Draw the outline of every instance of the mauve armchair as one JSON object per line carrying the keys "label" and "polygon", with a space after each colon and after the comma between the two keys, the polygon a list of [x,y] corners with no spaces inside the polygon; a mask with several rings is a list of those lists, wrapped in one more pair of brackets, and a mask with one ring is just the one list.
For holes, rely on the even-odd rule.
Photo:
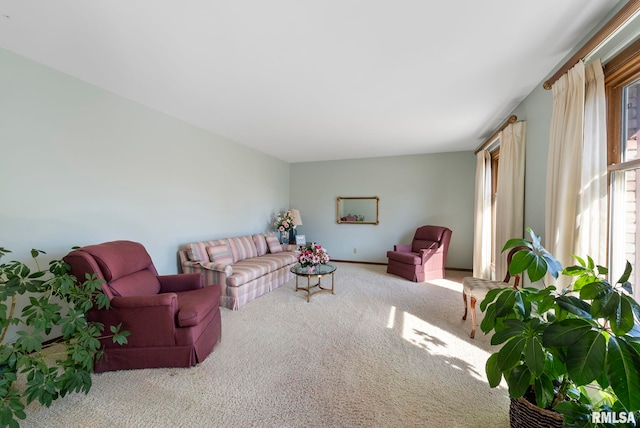
{"label": "mauve armchair", "polygon": [[108,326],[122,323],[122,329],[130,332],[127,345],[114,344],[110,337],[101,339],[105,356],[95,362],[95,373],[113,370],[165,367],[190,367],[202,362],[212,351],[221,338],[221,321],[219,307],[221,289],[219,285],[203,286],[202,274],[180,274],[159,276],[148,253],[140,243],[129,241],[115,241],[83,247],[70,252],[63,260],[71,266],[71,274],[80,279],[84,279],[86,274],[95,274],[106,282],[101,287],[110,300],[111,308],[103,310],[92,309],[87,317]]}
{"label": "mauve armchair", "polygon": [[449,228],[438,226],[426,225],[417,229],[411,244],[402,244],[394,245],[394,251],[387,251],[388,262],[387,267],[387,273],[394,274],[415,282],[422,282],[427,280],[444,278],[445,270],[445,264],[452,232]]}

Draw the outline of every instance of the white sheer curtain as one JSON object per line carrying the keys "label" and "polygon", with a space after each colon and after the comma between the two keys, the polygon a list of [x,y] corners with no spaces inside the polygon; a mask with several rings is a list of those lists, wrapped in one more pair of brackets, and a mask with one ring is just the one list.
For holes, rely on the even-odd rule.
{"label": "white sheer curtain", "polygon": [[584,257],[589,254],[597,264],[607,265],[607,230],[608,226],[607,195],[607,156],[606,133],[606,105],[603,68],[598,58],[585,68],[585,90],[583,143],[580,200],[577,220],[577,227],[578,241],[575,250],[575,254]]}
{"label": "white sheer curtain", "polygon": [[508,125],[501,133],[500,140],[500,154],[498,166],[498,177],[496,203],[495,247],[495,277],[498,281],[504,278],[508,268],[505,255],[500,252],[509,238],[522,238],[524,229],[524,193],[526,122],[522,121]]}
{"label": "white sheer curtain", "polygon": [[490,153],[486,150],[482,150],[477,153],[476,170],[474,226],[473,274],[477,278],[490,279],[491,269],[491,164],[491,158]]}
{"label": "white sheer curtain", "polygon": [[580,62],[552,86],[553,106],[547,167],[545,233],[543,237],[543,245],[565,266],[573,264],[571,256],[575,252],[577,235],[576,230],[576,216],[578,211],[580,190],[583,129],[585,85],[585,70],[584,63]]}

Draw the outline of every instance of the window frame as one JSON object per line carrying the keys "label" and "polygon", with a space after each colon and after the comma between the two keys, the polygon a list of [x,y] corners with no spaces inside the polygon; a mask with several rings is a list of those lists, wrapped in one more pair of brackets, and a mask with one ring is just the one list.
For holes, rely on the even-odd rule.
{"label": "window frame", "polygon": [[[614,200],[614,190],[616,186],[612,180],[614,174],[634,170],[640,170],[640,158],[627,161],[622,161],[624,147],[622,140],[627,131],[623,129],[627,119],[627,111],[623,103],[624,89],[640,79],[640,38],[626,48],[608,62],[604,67],[604,78],[607,116],[606,114],[607,136],[607,158],[609,187],[608,198],[610,217],[610,224],[607,236],[607,245],[609,256],[609,267],[613,269],[614,258],[619,257],[615,245],[620,243],[613,242],[614,238],[615,219],[614,206],[618,204]],[[636,235],[635,241],[636,255],[634,266],[639,267],[640,236]],[[638,289],[640,276],[634,271],[635,276],[634,293],[636,297],[640,296]],[[640,201],[636,200],[636,213],[640,211],[640,207],[637,205]],[[617,280],[617,274],[610,280]]]}
{"label": "window frame", "polygon": [[[622,163],[622,154],[620,150],[622,134],[621,124],[623,120],[623,109],[622,102],[623,90],[625,86],[640,78],[640,38],[620,53],[604,66],[605,86],[605,91],[607,107],[607,164],[610,166],[609,171],[620,169],[622,165],[632,166],[631,163],[637,161],[631,161]],[[617,166],[611,169],[611,165]]]}

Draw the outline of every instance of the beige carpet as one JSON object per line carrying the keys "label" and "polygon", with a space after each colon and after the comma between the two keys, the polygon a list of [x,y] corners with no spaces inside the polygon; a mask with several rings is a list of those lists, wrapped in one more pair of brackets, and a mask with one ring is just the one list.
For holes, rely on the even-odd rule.
{"label": "beige carpet", "polygon": [[450,279],[417,284],[385,273],[385,266],[336,263],[336,294],[317,294],[307,303],[302,292],[294,292],[295,280],[235,311],[222,309],[222,342],[201,365],[188,369],[151,369],[105,373],[93,376],[93,386],[89,394],[73,394],[56,401],[47,409],[33,402],[28,408],[28,418],[20,425],[42,427],[253,427],[508,427],[508,398],[504,388],[490,389],[485,379],[484,365],[491,348],[487,338],[480,332],[475,340],[469,339],[470,321],[462,322],[461,284]]}

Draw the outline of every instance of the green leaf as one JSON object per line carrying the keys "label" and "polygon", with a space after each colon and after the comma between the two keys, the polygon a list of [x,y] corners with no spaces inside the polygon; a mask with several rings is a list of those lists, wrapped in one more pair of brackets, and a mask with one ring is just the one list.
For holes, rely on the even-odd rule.
{"label": "green leaf", "polygon": [[515,296],[516,290],[510,288],[506,288],[499,295],[496,301],[496,315],[500,317],[504,316],[512,312],[514,307],[515,301]]}
{"label": "green leaf", "polygon": [[547,263],[548,271],[553,277],[557,279],[558,277],[560,272],[562,272],[562,267],[561,263],[550,254],[546,252],[543,256],[545,260]]}
{"label": "green leaf", "polygon": [[580,298],[590,300],[603,297],[607,292],[607,291],[611,290],[611,286],[607,283],[602,281],[597,281],[584,285],[580,290]]}
{"label": "green leaf", "polygon": [[551,295],[546,295],[538,304],[538,312],[541,314],[547,312],[554,305],[555,301],[555,297]]}
{"label": "green leaf", "polygon": [[509,273],[512,275],[517,275],[527,270],[529,266],[533,263],[536,258],[536,256],[532,251],[522,250],[515,253],[512,258],[511,262],[509,265]]}
{"label": "green leaf", "polygon": [[504,246],[502,250],[502,252],[506,251],[508,249],[520,246],[528,246],[526,247],[532,248],[532,246],[530,242],[524,239],[520,238],[512,238],[507,241]]}
{"label": "green leaf", "polygon": [[531,282],[535,282],[541,279],[545,276],[548,271],[548,264],[545,258],[536,256],[533,262],[528,266],[527,271],[529,277]]}
{"label": "green leaf", "polygon": [[495,288],[488,291],[485,297],[482,301],[480,305],[480,308],[482,312],[484,312],[488,304],[490,304],[503,289],[504,288]]}
{"label": "green leaf", "polygon": [[611,292],[606,294],[602,297],[593,300],[592,305],[591,313],[594,318],[608,318],[612,316],[616,311],[619,305],[620,299],[620,295],[615,292]]}
{"label": "green leaf", "polygon": [[500,384],[502,377],[502,371],[498,368],[497,360],[498,354],[494,352],[488,359],[485,365],[485,369],[488,381],[491,388],[495,388]]}
{"label": "green leaf", "polygon": [[625,334],[634,327],[634,315],[629,300],[631,300],[627,295],[620,295],[618,305],[612,317],[609,319],[611,323],[611,329],[616,335],[621,336]]}
{"label": "green leaf", "polygon": [[113,342],[118,344],[123,345],[128,343],[127,337],[130,335],[130,331],[124,331],[114,334],[113,338]]}
{"label": "green leaf", "polygon": [[524,365],[520,365],[513,368],[507,377],[507,381],[509,389],[509,393],[510,397],[514,398],[518,398],[523,396],[532,382],[532,375],[528,368]]}
{"label": "green leaf", "polygon": [[484,317],[480,325],[481,330],[486,334],[493,330],[495,326],[496,317],[495,308],[495,304],[496,303],[492,304],[486,309]]}
{"label": "green leaf", "polygon": [[545,364],[546,356],[545,352],[538,338],[534,336],[526,339],[526,342],[524,350],[525,362],[533,374],[536,378],[540,376],[544,369]]}
{"label": "green leaf", "polygon": [[613,390],[620,401],[628,411],[636,411],[640,410],[640,354],[622,338],[617,338],[612,336],[609,339],[606,363],[607,378]]}
{"label": "green leaf", "polygon": [[565,271],[566,273],[567,269],[573,268],[577,268],[586,269],[587,264],[584,259],[576,255],[572,254],[572,257],[580,264],[579,268],[578,266],[574,266],[566,268]]}
{"label": "green leaf", "polygon": [[567,267],[563,270],[563,274],[567,276],[578,276],[583,274],[586,272],[590,272],[585,267],[581,266],[574,266],[576,265]]}
{"label": "green leaf", "polygon": [[567,349],[566,366],[569,374],[577,385],[585,385],[590,383],[602,375],[605,366],[606,350],[606,339],[602,333],[594,330],[589,330]]}
{"label": "green leaf", "polygon": [[514,294],[515,298],[514,305],[515,310],[520,314],[520,317],[525,317],[528,312],[529,308],[525,304],[522,297],[522,293],[518,291],[517,290]]}
{"label": "green leaf", "polygon": [[491,345],[497,345],[504,342],[512,337],[521,335],[525,331],[526,327],[525,323],[519,320],[511,319],[509,320],[505,320],[505,325],[507,325],[507,328],[495,332],[491,339]]}
{"label": "green leaf", "polygon": [[551,379],[547,375],[543,374],[541,376],[537,377],[534,382],[534,386],[536,398],[536,404],[538,407],[545,408],[549,406],[554,399],[555,393],[554,386]]}
{"label": "green leaf", "polygon": [[556,300],[557,304],[563,309],[567,310],[569,312],[584,318],[591,319],[591,312],[590,314],[591,307],[588,303],[574,296],[563,295],[557,297]]}
{"label": "green leaf", "polygon": [[578,340],[585,334],[592,329],[592,324],[585,320],[579,319],[565,319],[565,320],[549,325],[545,330],[542,337],[542,342],[544,346],[570,346]]}
{"label": "green leaf", "polygon": [[626,261],[625,271],[617,282],[618,283],[623,283],[628,282],[630,276],[632,272],[632,266],[629,261]]}
{"label": "green leaf", "polygon": [[521,356],[526,342],[526,338],[519,336],[507,341],[498,353],[498,366],[503,372],[513,367],[521,361]]}
{"label": "green leaf", "polygon": [[[573,401],[564,401],[554,406],[553,410],[554,410],[564,415],[565,421],[565,427],[567,422],[579,420],[584,421],[590,420],[592,410],[588,407],[585,404]],[[584,424],[579,426],[585,426]]]}

